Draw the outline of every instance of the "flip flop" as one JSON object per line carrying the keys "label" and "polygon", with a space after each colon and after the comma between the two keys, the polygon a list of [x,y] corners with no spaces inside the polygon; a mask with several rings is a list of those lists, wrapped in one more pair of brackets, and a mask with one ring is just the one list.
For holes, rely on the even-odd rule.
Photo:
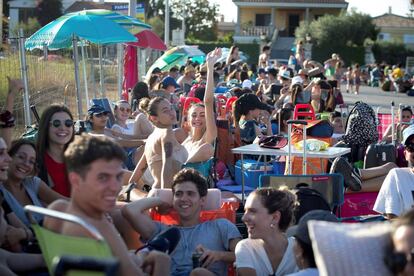
{"label": "flip flop", "polygon": [[355,174],[351,165],[347,162],[345,158],[341,157],[337,157],[333,162],[331,168],[330,173],[339,173],[343,175],[344,179],[344,184],[345,188],[348,188],[353,191],[360,191],[361,189],[361,181]]}

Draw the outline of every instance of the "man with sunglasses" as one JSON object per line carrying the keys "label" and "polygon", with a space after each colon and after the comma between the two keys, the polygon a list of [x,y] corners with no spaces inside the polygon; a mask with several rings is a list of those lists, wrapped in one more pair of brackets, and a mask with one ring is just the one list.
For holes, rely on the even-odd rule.
{"label": "man with sunglasses", "polygon": [[394,168],[389,172],[382,185],[373,209],[377,212],[384,214],[387,218],[392,219],[413,208],[414,206],[414,125],[412,125],[403,131],[403,144],[405,147],[404,154],[408,164],[408,168]]}

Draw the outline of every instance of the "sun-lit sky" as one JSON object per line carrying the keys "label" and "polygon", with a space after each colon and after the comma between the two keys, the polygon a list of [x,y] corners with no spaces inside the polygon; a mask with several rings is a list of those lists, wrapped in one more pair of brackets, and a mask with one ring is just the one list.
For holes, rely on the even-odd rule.
{"label": "sun-lit sky", "polygon": [[[409,3],[410,0],[346,0],[349,4],[348,9],[355,7],[359,12],[370,14],[372,16],[376,16],[381,15],[388,12],[388,7],[392,5],[392,13],[399,15],[406,16],[409,11],[410,6]],[[215,3],[219,5],[219,13],[225,15],[225,21],[236,21],[236,7],[232,0],[207,0],[210,2]]]}

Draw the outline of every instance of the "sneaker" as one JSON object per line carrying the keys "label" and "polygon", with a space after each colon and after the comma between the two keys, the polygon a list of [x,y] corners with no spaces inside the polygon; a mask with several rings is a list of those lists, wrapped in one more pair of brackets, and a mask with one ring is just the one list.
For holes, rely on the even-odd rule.
{"label": "sneaker", "polygon": [[333,162],[331,168],[330,173],[339,173],[343,175],[345,188],[348,188],[353,191],[360,191],[361,189],[361,180],[356,175],[353,171],[353,169],[351,165],[347,162],[345,158],[341,157],[337,157]]}

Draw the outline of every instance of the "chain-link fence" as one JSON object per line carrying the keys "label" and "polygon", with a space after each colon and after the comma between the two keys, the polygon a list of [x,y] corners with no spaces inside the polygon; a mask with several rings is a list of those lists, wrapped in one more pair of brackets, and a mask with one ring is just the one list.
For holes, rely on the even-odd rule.
{"label": "chain-link fence", "polygon": [[[29,101],[30,105],[35,105],[40,115],[47,106],[56,103],[63,103],[67,105],[73,113],[76,118],[78,117],[77,103],[76,99],[74,66],[72,49],[64,49],[57,51],[49,51],[47,54],[40,50],[28,51],[25,52],[26,58],[28,83],[29,87]],[[102,68],[100,65],[98,55],[98,46],[94,45],[85,45],[83,51],[79,50],[79,65],[80,93],[82,97],[83,114],[85,114],[87,107],[85,92],[87,86],[89,99],[101,97],[101,92],[100,77],[103,76],[103,90],[105,97],[113,101],[118,100],[118,65],[123,66],[117,62],[117,47],[114,45],[102,47]],[[19,50],[17,39],[10,39],[11,43],[2,54],[0,57],[0,106],[4,107],[8,89],[7,76],[11,78],[22,78]],[[16,119],[16,130],[15,137],[19,136],[24,130],[25,125],[23,93],[16,98],[13,113]],[[104,69],[101,75],[100,68]],[[83,65],[85,60],[85,68]]]}

